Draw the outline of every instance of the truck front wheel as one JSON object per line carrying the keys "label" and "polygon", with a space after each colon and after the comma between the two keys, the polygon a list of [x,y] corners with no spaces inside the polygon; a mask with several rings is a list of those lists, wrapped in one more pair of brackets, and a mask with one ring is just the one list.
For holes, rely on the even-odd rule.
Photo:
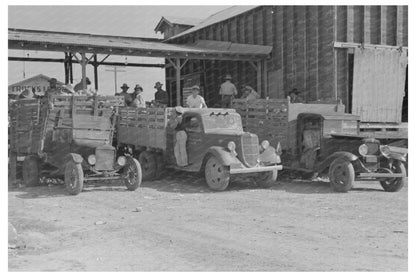
{"label": "truck front wheel", "polygon": [[341,192],[348,192],[352,188],[355,178],[355,173],[353,165],[349,162],[341,159],[335,159],[331,164],[329,170],[329,177],[331,186],[334,191]]}
{"label": "truck front wheel", "polygon": [[125,183],[128,190],[133,191],[137,189],[141,184],[142,180],[142,170],[140,165],[138,161],[132,157],[128,157],[127,162],[127,163],[124,169]]}
{"label": "truck front wheel", "polygon": [[74,161],[70,161],[66,164],[65,168],[65,172],[64,179],[66,188],[68,192],[72,195],[76,195],[80,193],[83,189],[84,177],[82,168],[81,164],[73,162]]}
{"label": "truck front wheel", "polygon": [[35,186],[39,184],[39,162],[40,162],[38,157],[33,155],[32,155],[25,157],[23,164],[23,171],[22,169],[23,177],[23,182],[25,186]]}
{"label": "truck front wheel", "polygon": [[[407,177],[401,177],[397,178],[387,178],[379,181],[384,190],[388,192],[396,192],[402,189],[402,188],[407,180]],[[398,161],[394,163],[393,164],[391,169],[393,173],[405,173],[406,175],[406,169],[403,163]]]}
{"label": "truck front wheel", "polygon": [[210,157],[209,157],[205,165],[205,176],[206,182],[211,189],[219,191],[223,191],[224,190],[228,187],[230,179],[230,172],[228,167],[223,165],[216,157],[212,156]]}

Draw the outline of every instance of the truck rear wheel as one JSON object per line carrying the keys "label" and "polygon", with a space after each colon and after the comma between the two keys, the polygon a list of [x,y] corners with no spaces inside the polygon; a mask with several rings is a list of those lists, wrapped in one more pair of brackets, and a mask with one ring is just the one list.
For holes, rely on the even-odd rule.
{"label": "truck rear wheel", "polygon": [[143,181],[147,181],[152,180],[155,178],[156,172],[156,158],[155,154],[149,151],[144,151],[139,154],[138,160],[140,164],[141,168]]}
{"label": "truck rear wheel", "polygon": [[74,161],[70,161],[66,163],[65,169],[64,180],[67,191],[72,195],[76,195],[80,193],[83,190],[84,178],[83,170],[81,164],[77,163],[74,162]]}
{"label": "truck rear wheel", "polygon": [[278,174],[278,170],[277,169],[271,171],[258,173],[258,175],[255,179],[256,183],[261,186],[264,187],[270,187],[276,182]]}
{"label": "truck rear wheel", "polygon": [[160,179],[163,175],[165,172],[165,163],[163,158],[163,154],[159,153],[157,153],[155,154],[156,162],[156,166],[155,179]]}
{"label": "truck rear wheel", "polygon": [[40,162],[38,157],[33,155],[31,155],[24,158],[22,173],[23,175],[23,184],[26,186],[35,186],[39,184],[39,164]]}
{"label": "truck rear wheel", "polygon": [[142,180],[142,171],[140,163],[134,158],[128,156],[126,165],[124,169],[125,183],[128,190],[133,191],[140,187]]}
{"label": "truck rear wheel", "polygon": [[[401,177],[397,178],[387,178],[379,181],[384,190],[388,192],[396,192],[402,189],[407,180],[407,177]],[[394,162],[391,169],[393,173],[406,173],[406,169],[403,163],[398,161]]]}
{"label": "truck rear wheel", "polygon": [[353,166],[350,162],[340,159],[335,159],[331,164],[329,170],[329,177],[331,186],[334,191],[341,192],[348,192],[352,188],[355,178],[355,172]]}
{"label": "truck rear wheel", "polygon": [[221,163],[216,157],[212,156],[210,157],[209,157],[205,165],[205,176],[206,182],[211,189],[219,191],[223,191],[224,190],[228,187],[230,179],[230,173],[229,168],[221,164]]}

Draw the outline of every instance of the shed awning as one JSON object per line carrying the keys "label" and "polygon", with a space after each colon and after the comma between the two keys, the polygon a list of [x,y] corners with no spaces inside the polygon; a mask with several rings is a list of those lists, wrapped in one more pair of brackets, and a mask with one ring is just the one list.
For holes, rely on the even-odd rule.
{"label": "shed awning", "polygon": [[172,44],[163,42],[158,39],[131,37],[124,37],[78,33],[56,32],[19,29],[8,29],[8,41],[9,49],[47,51],[72,52],[83,52],[87,53],[152,57],[169,58],[197,59],[212,60],[261,60],[269,57],[272,50],[272,46],[241,44],[217,41],[198,41],[193,44]]}

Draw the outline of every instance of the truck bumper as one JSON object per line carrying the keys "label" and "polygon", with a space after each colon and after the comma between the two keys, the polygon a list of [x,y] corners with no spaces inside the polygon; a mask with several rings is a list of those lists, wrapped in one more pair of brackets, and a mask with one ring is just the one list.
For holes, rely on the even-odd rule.
{"label": "truck bumper", "polygon": [[362,178],[399,178],[406,177],[406,174],[404,173],[361,173],[357,175],[359,176],[357,177]]}
{"label": "truck bumper", "polygon": [[231,167],[230,170],[230,174],[241,174],[254,173],[271,171],[276,170],[282,170],[283,166],[281,165],[276,165],[272,166],[266,166],[247,168],[235,168]]}

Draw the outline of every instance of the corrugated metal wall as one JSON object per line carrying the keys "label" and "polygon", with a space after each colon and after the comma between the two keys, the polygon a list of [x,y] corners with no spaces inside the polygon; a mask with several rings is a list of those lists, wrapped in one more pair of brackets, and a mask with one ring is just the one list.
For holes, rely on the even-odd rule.
{"label": "corrugated metal wall", "polygon": [[[199,39],[230,41],[240,43],[273,45],[272,58],[267,62],[268,76],[267,94],[273,98],[283,98],[288,91],[295,87],[303,92],[304,98],[309,101],[332,99],[337,95],[348,105],[349,76],[348,71],[349,62],[348,49],[333,49],[333,41],[408,46],[408,6],[261,6],[250,11],[176,39],[173,43],[189,43]],[[248,84],[257,88],[256,72],[248,62],[207,61],[205,72],[207,99],[209,106],[219,101],[218,90],[225,74],[229,73],[233,75],[235,84],[239,87],[243,84]],[[173,77],[174,71],[167,69],[167,78]],[[189,64],[183,68],[183,74],[190,71]]]}

